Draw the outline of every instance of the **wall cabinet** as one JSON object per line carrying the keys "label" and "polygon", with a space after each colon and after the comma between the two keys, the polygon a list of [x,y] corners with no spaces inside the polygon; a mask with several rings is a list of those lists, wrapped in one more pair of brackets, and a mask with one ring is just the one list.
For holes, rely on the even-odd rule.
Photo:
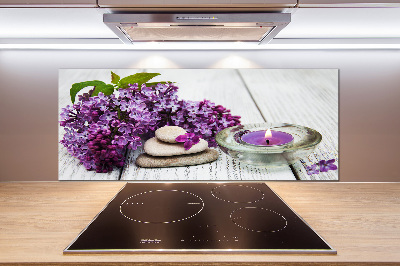
{"label": "wall cabinet", "polygon": [[97,1],[95,0],[0,0],[0,7],[97,7]]}

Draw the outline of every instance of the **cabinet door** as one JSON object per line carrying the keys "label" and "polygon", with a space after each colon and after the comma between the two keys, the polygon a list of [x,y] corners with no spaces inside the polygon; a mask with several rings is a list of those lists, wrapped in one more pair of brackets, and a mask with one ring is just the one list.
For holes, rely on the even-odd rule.
{"label": "cabinet door", "polygon": [[97,7],[97,5],[96,0],[24,0],[0,0],[0,7]]}

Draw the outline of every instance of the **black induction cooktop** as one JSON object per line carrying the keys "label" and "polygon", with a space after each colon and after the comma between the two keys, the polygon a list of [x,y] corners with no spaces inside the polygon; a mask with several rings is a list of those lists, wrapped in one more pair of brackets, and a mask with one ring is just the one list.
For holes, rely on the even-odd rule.
{"label": "black induction cooktop", "polygon": [[282,253],[325,253],[336,254],[335,250],[326,242],[274,192],[265,183],[127,183],[107,205],[64,251],[64,253],[103,253],[114,252],[118,253],[141,252],[257,252]]}

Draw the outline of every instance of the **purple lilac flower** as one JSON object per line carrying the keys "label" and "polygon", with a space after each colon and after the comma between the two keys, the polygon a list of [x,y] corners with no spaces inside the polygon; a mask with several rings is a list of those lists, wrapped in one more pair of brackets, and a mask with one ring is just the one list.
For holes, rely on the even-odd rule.
{"label": "purple lilac flower", "polygon": [[108,121],[107,122],[112,120],[116,115],[118,113],[114,112],[110,112],[109,110],[105,110],[104,114],[100,116],[100,120],[104,121]]}
{"label": "purple lilac flower", "polygon": [[128,141],[125,136],[116,135],[114,139],[113,141],[112,139],[112,144],[117,145],[120,147],[123,147],[128,144]]}
{"label": "purple lilac flower", "polygon": [[142,145],[141,140],[141,138],[137,136],[127,136],[128,144],[128,148],[134,150],[138,149],[136,148]]}
{"label": "purple lilac flower", "polygon": [[117,149],[117,146],[111,145],[111,141],[109,137],[111,135],[111,131],[107,131],[103,130],[104,131],[98,131],[96,135],[92,135],[88,144],[88,146],[90,153],[86,156],[87,158],[93,160],[96,167],[96,172],[101,173],[106,173],[113,170],[113,166],[122,167],[124,164],[124,157],[121,149]]}
{"label": "purple lilac flower", "polygon": [[132,131],[132,125],[128,123],[124,122],[120,123],[120,125],[118,131],[126,135],[126,134],[130,134]]}
{"label": "purple lilac flower", "polygon": [[119,90],[117,94],[107,96],[100,92],[98,96],[91,97],[94,89],[78,97],[78,101],[74,105],[63,108],[60,117],[60,124],[65,130],[64,138],[61,142],[70,154],[78,159],[89,170],[94,170],[98,172],[105,172],[112,171],[114,167],[122,167],[125,161],[124,154],[127,149],[136,150],[142,143],[142,136],[151,137],[158,128],[167,125],[177,125],[186,129],[190,135],[185,142],[184,146],[188,149],[194,144],[198,143],[197,138],[202,138],[208,141],[210,147],[216,147],[215,134],[224,128],[240,124],[240,117],[231,115],[229,110],[206,100],[198,102],[181,100],[177,95],[178,87],[172,84],[159,84],[148,88],[144,83],[140,89],[137,84],[132,84],[128,88]]}
{"label": "purple lilac flower", "polygon": [[189,150],[192,146],[200,142],[200,137],[195,135],[194,133],[187,133],[184,135],[180,135],[174,139],[178,142],[184,142],[184,146],[185,150]]}
{"label": "purple lilac flower", "polygon": [[120,89],[119,92],[119,96],[120,98],[129,97],[129,95],[130,91],[127,89]]}
{"label": "purple lilac flower", "polygon": [[335,160],[336,159],[332,159],[327,161],[323,160],[322,160],[318,163],[320,168],[320,172],[327,172],[329,170],[336,170],[337,168],[338,167],[334,164]]}
{"label": "purple lilac flower", "polygon": [[118,128],[119,127],[121,123],[118,119],[115,119],[111,121],[111,126],[115,128]]}
{"label": "purple lilac flower", "polygon": [[98,97],[98,98],[100,101],[101,102],[107,102],[108,100],[108,96],[106,96],[103,92],[99,92]]}
{"label": "purple lilac flower", "polygon": [[128,102],[127,102],[124,100],[123,99],[120,103],[120,110],[123,111],[127,111],[128,109]]}
{"label": "purple lilac flower", "polygon": [[231,115],[229,110],[220,105],[216,105],[208,100],[204,100],[199,102],[181,100],[180,103],[180,108],[170,116],[171,124],[182,127],[190,133],[195,133],[201,135],[202,138],[208,141],[210,147],[216,147],[217,145],[215,138],[216,134],[221,130],[227,127],[235,126],[240,124],[240,117]]}
{"label": "purple lilac flower", "polygon": [[308,175],[317,174],[319,174],[319,170],[317,168],[317,164],[312,164],[314,165],[308,166],[305,167]]}
{"label": "purple lilac flower", "polygon": [[87,92],[89,93],[83,93],[82,95],[78,95],[78,100],[82,102],[89,100],[89,98],[90,98],[94,91],[94,89],[92,89]]}

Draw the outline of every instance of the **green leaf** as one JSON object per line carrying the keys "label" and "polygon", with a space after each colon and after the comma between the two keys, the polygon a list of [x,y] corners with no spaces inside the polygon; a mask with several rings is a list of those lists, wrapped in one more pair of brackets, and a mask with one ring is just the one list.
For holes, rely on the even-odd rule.
{"label": "green leaf", "polygon": [[145,83],[147,87],[152,87],[158,85],[159,83],[163,84],[172,83],[174,82],[168,81],[159,81],[159,82],[155,82]]}
{"label": "green leaf", "polygon": [[111,83],[115,84],[119,84],[118,83],[120,80],[120,76],[111,71]]}
{"label": "green leaf", "polygon": [[127,88],[128,86],[128,84],[133,84],[138,83],[139,88],[141,88],[141,86],[144,82],[145,83],[156,76],[161,75],[158,73],[137,73],[133,75],[131,75],[121,79],[118,83],[118,87],[121,88]]}
{"label": "green leaf", "polygon": [[110,84],[103,84],[105,85],[100,85],[96,86],[94,91],[92,95],[92,96],[96,96],[100,93],[98,92],[102,92],[106,95],[111,95],[114,91],[114,86]]}
{"label": "green leaf", "polygon": [[72,104],[73,102],[74,104],[77,93],[83,89],[84,88],[90,86],[97,86],[95,87],[101,86],[99,87],[106,85],[104,82],[97,80],[93,80],[95,81],[87,81],[73,84],[70,90],[70,93]]}

